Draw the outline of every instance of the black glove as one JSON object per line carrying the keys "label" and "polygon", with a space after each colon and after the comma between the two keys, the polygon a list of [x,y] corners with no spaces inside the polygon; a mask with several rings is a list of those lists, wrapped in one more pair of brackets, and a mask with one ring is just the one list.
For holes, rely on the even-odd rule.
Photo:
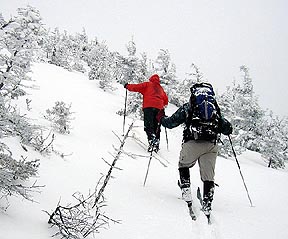
{"label": "black glove", "polygon": [[219,127],[219,133],[221,133],[225,135],[229,135],[232,134],[233,130],[233,128],[231,124],[226,118],[222,117],[220,118]]}
{"label": "black glove", "polygon": [[156,116],[156,120],[160,123],[161,123],[161,120],[165,115],[166,117],[164,109],[161,109]]}
{"label": "black glove", "polygon": [[124,86],[124,88],[127,88],[128,83],[125,83]]}

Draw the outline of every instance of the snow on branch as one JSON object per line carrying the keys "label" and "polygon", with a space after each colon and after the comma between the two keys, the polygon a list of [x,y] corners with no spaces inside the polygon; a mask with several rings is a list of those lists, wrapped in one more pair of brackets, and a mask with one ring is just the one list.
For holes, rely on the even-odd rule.
{"label": "snow on branch", "polygon": [[[82,193],[78,192],[74,193],[72,197],[76,200],[76,204],[65,206],[58,205],[53,213],[51,214],[46,211],[45,212],[49,215],[49,219],[48,223],[52,225],[50,227],[57,226],[59,231],[53,236],[59,235],[63,238],[76,239],[85,238],[92,234],[99,233],[100,228],[104,228],[110,223],[108,222],[120,223],[120,221],[112,219],[108,217],[102,212],[102,208],[106,205],[104,197],[104,191],[107,185],[112,173],[113,169],[118,167],[115,166],[117,161],[122,153],[124,145],[129,133],[133,126],[134,121],[130,126],[125,136],[121,139],[118,137],[121,143],[119,148],[116,150],[116,154],[112,163],[111,164],[104,160],[109,166],[109,169],[103,181],[104,176],[100,178],[94,192],[89,194],[85,197]],[[102,185],[98,191],[98,188],[101,183]]]}
{"label": "snow on branch", "polygon": [[39,192],[39,188],[44,186],[38,186],[35,181],[32,185],[27,185],[26,181],[31,177],[33,177],[37,175],[39,164],[38,160],[28,161],[22,157],[22,159],[17,161],[12,156],[12,154],[9,149],[4,143],[0,143],[0,194],[1,192],[0,201],[3,199],[7,202],[7,207],[1,207],[2,210],[6,210],[8,208],[9,204],[8,200],[8,196],[14,195],[18,195],[25,199],[33,202],[34,201],[31,195],[34,192]]}
{"label": "snow on branch", "polygon": [[74,205],[69,205],[65,207],[58,205],[55,211],[50,215],[47,211],[46,213],[50,216],[48,223],[54,226],[58,226],[59,231],[53,236],[60,235],[64,238],[74,239],[85,238],[91,234],[99,233],[99,229],[104,228],[111,221],[115,223],[119,223],[118,221],[111,219],[105,215],[101,212],[101,208],[105,206],[104,198],[101,199],[95,207],[95,199],[97,196],[97,188],[92,194],[89,193],[87,197],[83,197],[85,196],[79,192],[73,194],[74,199],[77,201]]}

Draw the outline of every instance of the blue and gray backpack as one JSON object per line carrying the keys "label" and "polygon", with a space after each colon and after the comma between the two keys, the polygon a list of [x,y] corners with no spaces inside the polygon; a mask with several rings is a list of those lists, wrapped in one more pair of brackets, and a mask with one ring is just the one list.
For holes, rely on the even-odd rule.
{"label": "blue and gray backpack", "polygon": [[190,130],[192,139],[197,140],[203,140],[216,142],[218,135],[219,129],[219,121],[221,117],[220,110],[216,101],[215,94],[212,85],[208,83],[196,83],[190,88],[191,94],[190,100],[191,112],[189,116],[188,122],[188,126]]}

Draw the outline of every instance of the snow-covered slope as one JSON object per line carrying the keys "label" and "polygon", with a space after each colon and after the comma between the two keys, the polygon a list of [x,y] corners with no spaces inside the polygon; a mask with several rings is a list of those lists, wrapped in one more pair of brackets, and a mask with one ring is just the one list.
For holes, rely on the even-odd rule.
{"label": "snow-covered slope", "polygon": [[[196,190],[198,186],[202,187],[199,177],[198,165],[191,169],[191,177],[195,210],[198,217],[197,221],[191,221],[186,204],[180,199],[180,192],[177,186],[178,173],[177,166],[181,144],[182,128],[168,130],[169,149],[167,149],[164,129],[161,134],[160,158],[168,167],[164,167],[157,159],[152,159],[146,185],[143,184],[148,162],[148,154],[142,147],[129,137],[124,147],[125,152],[139,156],[135,158],[123,154],[115,165],[123,170],[113,170],[113,176],[104,193],[107,201],[106,214],[116,220],[121,220],[120,224],[110,223],[110,227],[101,231],[95,238],[140,239],[178,238],[185,239],[197,238],[250,239],[258,238],[265,239],[281,239],[288,238],[288,223],[286,219],[288,208],[286,201],[288,197],[288,175],[286,171],[268,169],[259,155],[250,151],[238,157],[254,206],[251,207],[236,164],[234,159],[217,158],[216,181],[219,185],[216,189],[213,205],[212,225],[207,225],[206,218],[202,215],[196,196]],[[97,82],[88,80],[85,75],[66,71],[56,66],[44,64],[34,64],[32,77],[39,89],[30,91],[31,111],[26,111],[24,99],[20,103],[22,113],[32,118],[36,123],[47,124],[43,117],[45,110],[54,106],[55,101],[64,101],[67,105],[71,103],[75,118],[72,122],[72,129],[69,135],[56,135],[54,149],[68,156],[62,158],[53,154],[47,157],[43,157],[31,149],[27,152],[21,150],[17,139],[9,138],[4,140],[13,150],[13,157],[27,156],[31,160],[39,157],[41,164],[37,184],[46,186],[34,194],[35,204],[15,197],[10,197],[10,206],[6,212],[0,214],[0,239],[49,239],[56,231],[47,225],[48,215],[42,211],[52,212],[61,199],[61,206],[73,202],[72,194],[77,191],[85,194],[94,189],[102,173],[106,174],[109,168],[102,158],[109,162],[113,160],[110,154],[120,143],[115,134],[122,136],[123,118],[115,113],[124,106],[125,91],[122,86],[116,86],[119,90],[112,92],[105,92],[97,87]],[[142,121],[136,121],[132,133],[146,143]],[[169,116],[177,109],[170,104],[166,112]],[[127,118],[126,129],[133,119]]]}

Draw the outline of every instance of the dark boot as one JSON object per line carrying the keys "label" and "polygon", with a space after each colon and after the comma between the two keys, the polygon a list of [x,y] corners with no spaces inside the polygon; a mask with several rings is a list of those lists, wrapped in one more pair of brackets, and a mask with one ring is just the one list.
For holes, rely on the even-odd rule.
{"label": "dark boot", "polygon": [[147,132],[148,144],[149,144],[148,147],[148,152],[152,152],[154,148],[156,142],[156,138],[155,134],[150,134],[150,133],[148,134]]}
{"label": "dark boot", "polygon": [[214,193],[214,182],[212,181],[204,181],[203,198],[203,203],[202,208],[203,212],[207,215],[209,215],[211,211],[211,207],[213,199]]}
{"label": "dark boot", "polygon": [[153,151],[157,153],[159,150],[160,140],[156,138],[154,144]]}
{"label": "dark boot", "polygon": [[179,168],[180,182],[178,181],[179,186],[181,189],[182,195],[182,199],[188,203],[190,202],[190,203],[192,202],[192,198],[190,184],[190,173],[189,168]]}

